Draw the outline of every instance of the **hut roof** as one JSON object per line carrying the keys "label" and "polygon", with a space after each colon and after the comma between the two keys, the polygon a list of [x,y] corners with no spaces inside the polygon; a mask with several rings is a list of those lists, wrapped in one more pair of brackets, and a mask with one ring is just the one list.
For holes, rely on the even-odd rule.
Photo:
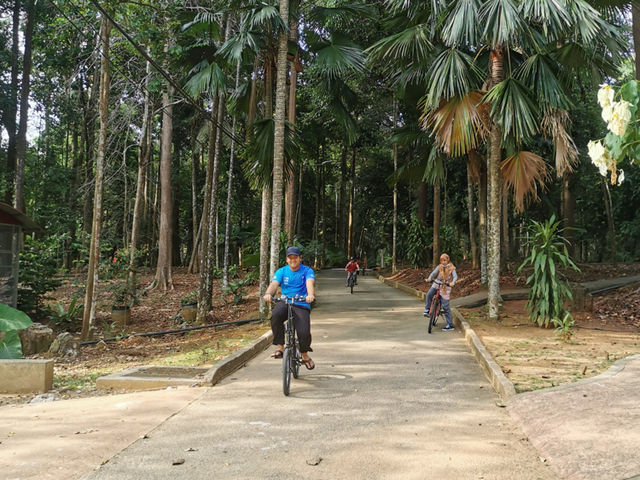
{"label": "hut roof", "polygon": [[21,225],[23,229],[31,232],[38,231],[42,231],[41,227],[26,215],[20,212],[6,203],[0,202],[0,224]]}

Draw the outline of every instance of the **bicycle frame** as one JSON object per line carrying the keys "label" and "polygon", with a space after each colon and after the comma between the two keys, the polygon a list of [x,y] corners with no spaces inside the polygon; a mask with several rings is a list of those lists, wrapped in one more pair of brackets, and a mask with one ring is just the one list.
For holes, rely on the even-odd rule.
{"label": "bicycle frame", "polygon": [[287,297],[283,296],[275,300],[287,303],[287,319],[285,323],[285,342],[283,356],[282,372],[283,376],[283,392],[285,396],[289,396],[291,375],[298,379],[299,369],[302,362],[298,339],[296,333],[292,308],[294,301],[305,301],[304,297]]}

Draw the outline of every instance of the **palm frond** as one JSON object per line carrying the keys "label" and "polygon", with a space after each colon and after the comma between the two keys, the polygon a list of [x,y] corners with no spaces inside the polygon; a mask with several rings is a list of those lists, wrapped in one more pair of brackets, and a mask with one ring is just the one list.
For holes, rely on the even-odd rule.
{"label": "palm frond", "polygon": [[599,13],[584,0],[574,0],[568,3],[568,11],[573,27],[585,43],[596,41],[598,36],[601,35],[610,28],[599,15]]}
{"label": "palm frond", "polygon": [[218,52],[222,57],[230,61],[235,62],[242,59],[243,53],[248,49],[257,54],[262,48],[264,43],[261,36],[256,32],[244,31],[232,36],[221,46]]}
{"label": "palm frond", "polygon": [[565,173],[573,171],[578,159],[578,152],[574,142],[566,129],[571,122],[569,114],[566,110],[556,109],[548,109],[544,116],[541,124],[544,135],[552,138],[555,151],[555,168],[558,178],[562,177]]}
{"label": "palm frond", "polygon": [[565,93],[556,75],[559,69],[553,60],[545,54],[534,54],[525,60],[516,73],[516,77],[524,83],[529,88],[541,96],[545,104],[551,107],[556,108],[566,109],[570,107],[570,102]]}
{"label": "palm frond", "polygon": [[442,34],[442,37],[447,45],[465,44],[469,44],[473,45],[477,44],[477,37],[479,25],[477,21],[479,11],[482,5],[481,0],[470,0],[468,1],[456,2],[452,10],[445,21]]}
{"label": "palm frond", "polygon": [[351,72],[357,71],[361,72],[365,70],[365,59],[363,51],[357,46],[351,42],[343,38],[333,35],[325,46],[316,51],[316,64],[325,75],[330,78],[334,78],[339,77]]}
{"label": "palm frond", "polygon": [[191,75],[185,86],[185,90],[193,96],[198,96],[202,94],[206,94],[211,97],[215,95],[220,91],[226,89],[226,76],[224,72],[217,63],[213,63],[203,60],[190,70]]}
{"label": "palm frond", "polygon": [[529,22],[539,25],[546,40],[549,41],[555,41],[571,26],[571,20],[568,11],[567,0],[538,0],[532,1],[522,2],[522,16]]}
{"label": "palm frond", "polygon": [[279,10],[276,6],[270,5],[263,3],[257,8],[251,10],[247,19],[250,29],[252,30],[270,23],[274,26],[277,31],[281,30],[288,31],[288,26],[286,22],[285,23],[280,15]]}
{"label": "palm frond", "polygon": [[377,10],[373,4],[359,4],[351,3],[333,7],[314,6],[311,11],[309,17],[310,20],[315,21],[321,24],[325,24],[329,21],[336,21],[340,22],[349,21],[355,19],[373,19],[377,17]]}
{"label": "palm frond", "polygon": [[488,110],[488,105],[482,103],[483,92],[474,90],[461,97],[454,97],[442,103],[438,109],[430,111],[426,110],[420,119],[424,129],[430,129],[440,149],[449,156],[462,156],[471,149],[476,149],[487,133],[487,127],[483,119],[482,109]]}
{"label": "palm frond", "polygon": [[525,86],[512,77],[508,77],[490,90],[484,97],[484,102],[491,104],[491,117],[502,127],[503,139],[512,136],[519,142],[532,136],[538,131],[538,125],[536,120],[538,109],[532,98],[532,92]]}
{"label": "palm frond", "polygon": [[433,45],[430,39],[430,33],[428,25],[424,24],[420,24],[409,27],[404,30],[381,39],[365,50],[370,63],[377,64],[387,61],[391,61],[396,62],[401,61],[405,64],[411,62],[419,62],[427,57],[433,51]]}
{"label": "palm frond", "polygon": [[549,177],[547,166],[543,159],[538,155],[534,153],[525,151],[520,151],[514,155],[508,157],[501,162],[501,171],[504,182],[504,188],[512,192],[515,203],[516,210],[520,212],[524,212],[525,200],[528,198],[539,201],[538,188],[545,189],[545,183]]}
{"label": "palm frond", "polygon": [[425,99],[427,108],[434,108],[438,107],[442,99],[448,99],[457,96],[462,97],[467,94],[470,90],[476,89],[480,86],[482,79],[479,71],[475,65],[473,58],[455,47],[443,50],[434,61],[430,71],[431,85]]}
{"label": "palm frond", "polygon": [[511,0],[488,0],[482,6],[479,12],[479,23],[484,26],[482,36],[491,47],[510,45],[517,34],[526,30],[526,25],[520,14],[516,3]]}

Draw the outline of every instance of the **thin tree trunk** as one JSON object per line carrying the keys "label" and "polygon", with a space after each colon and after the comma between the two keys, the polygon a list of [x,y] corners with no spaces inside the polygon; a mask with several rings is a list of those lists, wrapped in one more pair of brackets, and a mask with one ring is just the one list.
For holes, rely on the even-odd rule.
{"label": "thin tree trunk", "polygon": [[470,245],[472,260],[472,268],[476,269],[479,267],[478,250],[475,225],[474,214],[475,207],[474,206],[474,197],[473,193],[474,189],[474,183],[472,174],[470,168],[470,163],[468,160],[467,165],[467,176],[468,210],[469,232]]}
{"label": "thin tree trunk", "polygon": [[[294,238],[295,198],[295,173],[292,168],[287,168],[286,173],[285,212],[285,219],[284,224],[288,242],[291,246]],[[288,120],[292,129],[295,123],[296,111],[296,93],[297,71],[297,62],[298,56],[296,52],[296,56],[290,66],[289,84],[288,115]],[[297,43],[298,35],[298,22],[296,14],[292,12],[290,24],[289,37],[291,42]]]}
{"label": "thin tree trunk", "polygon": [[259,64],[259,58],[257,55],[254,61],[253,69],[251,77],[251,81],[249,103],[246,124],[245,139],[245,143],[249,142],[252,136],[252,129],[256,114],[257,85],[257,79]]}
{"label": "thin tree trunk", "polygon": [[421,181],[418,188],[418,205],[417,212],[418,220],[426,224],[427,218],[427,184],[423,181]]}
{"label": "thin tree trunk", "polygon": [[[230,148],[230,156],[228,170],[228,180],[226,206],[225,231],[223,266],[223,275],[222,286],[227,288],[228,284],[229,257],[230,253],[230,228],[231,204],[233,185],[233,175],[235,148],[235,140],[236,126],[237,118],[234,114],[232,124],[232,136]],[[239,60],[237,63],[236,70],[235,88],[237,92],[239,84],[240,70],[241,64]]]}
{"label": "thin tree trunk", "polygon": [[354,238],[354,212],[355,190],[355,182],[356,160],[356,150],[353,146],[352,155],[350,181],[351,182],[350,189],[348,212],[348,223],[347,246],[347,255],[350,257],[356,253],[352,251]]}
{"label": "thin tree trunk", "polygon": [[[201,151],[198,153],[193,155],[191,166],[191,200],[192,222],[192,232],[191,255],[192,259],[194,253],[197,252],[198,238],[198,226],[197,197],[199,168]],[[193,262],[189,261],[189,270],[191,267]]]}
{"label": "thin tree trunk", "polygon": [[99,110],[100,126],[98,142],[98,149],[96,159],[96,170],[92,232],[89,253],[88,271],[83,316],[83,323],[81,337],[85,341],[88,337],[90,328],[93,324],[95,316],[95,291],[98,281],[98,267],[100,256],[100,243],[102,216],[102,203],[105,157],[108,124],[110,79],[109,44],[110,31],[112,26],[105,16],[101,23],[100,43],[102,51]]}
{"label": "thin tree trunk", "polygon": [[[269,234],[271,210],[271,191],[269,183],[267,181],[262,188],[261,219],[260,254],[260,273],[259,290],[262,295],[265,292],[269,283]],[[264,314],[266,310],[265,300],[260,295],[260,312]]]}
{"label": "thin tree trunk", "polygon": [[[398,187],[396,181],[393,188],[393,223],[392,246],[392,273],[397,273],[397,240],[398,208]],[[398,166],[398,147],[395,142],[393,145],[393,157],[394,177],[396,173]]]}
{"label": "thin tree trunk", "polygon": [[509,226],[508,218],[509,216],[509,197],[502,191],[502,211],[501,234],[501,271],[506,271],[507,263],[509,257],[510,249]]}
{"label": "thin tree trunk", "polygon": [[614,220],[612,210],[612,201],[610,191],[608,184],[606,180],[602,180],[601,183],[605,205],[605,209],[607,218],[609,238],[611,261],[614,267],[617,265],[617,255]]}
{"label": "thin tree trunk", "polygon": [[[155,278],[150,288],[160,287],[164,292],[168,289],[173,289],[172,276],[173,208],[171,174],[173,131],[172,115],[173,111],[173,86],[167,82],[165,90],[162,95],[163,110],[160,164],[159,170],[160,178],[160,222],[158,236],[158,258]],[[169,45],[164,48],[168,51]]]}
{"label": "thin tree trunk", "polygon": [[150,98],[148,90],[151,70],[151,64],[147,60],[145,82],[143,114],[138,154],[138,166],[136,192],[134,206],[131,230],[131,236],[129,266],[129,278],[132,279],[132,284],[135,276],[135,258],[137,251],[139,233],[142,213],[144,202],[144,188],[146,183],[147,167],[149,159],[148,138],[150,136],[151,120]]}
{"label": "thin tree trunk", "polygon": [[[499,320],[500,292],[499,282],[500,266],[500,198],[501,189],[500,180],[501,142],[502,133],[500,126],[493,121],[490,132],[490,152],[488,166],[488,180],[489,200],[488,204],[489,210],[488,214],[489,226],[488,253],[488,305],[489,309],[488,316],[490,320]],[[496,85],[502,81],[503,75],[503,62],[502,51],[500,47],[496,47],[492,52],[492,66],[491,70],[492,80],[492,85]]]}
{"label": "thin tree trunk", "polygon": [[481,282],[484,286],[488,283],[487,264],[488,251],[487,244],[487,231],[488,227],[487,216],[487,204],[488,200],[487,189],[487,175],[486,160],[482,160],[479,164],[481,166],[480,173],[480,180],[478,186],[478,223],[479,235]]}
{"label": "thin tree trunk", "polygon": [[575,198],[572,191],[571,184],[571,173],[565,172],[562,178],[563,194],[563,216],[564,220],[563,225],[564,230],[564,235],[568,242],[567,249],[572,258],[575,254],[575,229],[574,231],[575,223]]}
{"label": "thin tree trunk", "polygon": [[440,250],[440,235],[441,213],[441,203],[440,180],[435,180],[433,188],[433,209],[433,234],[432,263],[435,265],[439,264]]}
{"label": "thin tree trunk", "polygon": [[26,9],[26,22],[24,34],[24,48],[21,85],[20,100],[20,116],[19,120],[16,144],[16,162],[15,181],[14,204],[16,209],[21,212],[25,212],[24,184],[25,166],[25,159],[27,143],[27,133],[29,102],[30,88],[30,79],[32,63],[32,41],[34,24],[35,8],[34,4],[36,0],[27,0]]}
{"label": "thin tree trunk", "polygon": [[20,23],[21,1],[15,0],[12,21],[12,38],[11,61],[11,75],[9,97],[7,100],[7,106],[3,120],[8,135],[7,156],[7,173],[10,180],[6,186],[5,197],[6,204],[13,204],[13,197],[15,181],[16,161],[16,131],[17,117],[18,95],[19,69],[19,37]]}
{"label": "thin tree trunk", "polygon": [[339,198],[338,202],[339,206],[338,211],[338,237],[339,244],[335,245],[341,249],[345,249],[347,243],[346,226],[347,222],[345,222],[343,213],[345,210],[346,186],[347,170],[347,163],[348,147],[345,139],[343,146],[341,161],[339,183]]}
{"label": "thin tree trunk", "polygon": [[[282,30],[279,35],[277,64],[274,127],[273,187],[272,192],[271,244],[270,267],[270,275],[272,276],[278,267],[279,258],[281,223],[282,216],[284,148],[285,134],[286,90],[288,39],[288,33]],[[289,12],[289,0],[279,0],[279,9],[281,18],[288,24]]]}

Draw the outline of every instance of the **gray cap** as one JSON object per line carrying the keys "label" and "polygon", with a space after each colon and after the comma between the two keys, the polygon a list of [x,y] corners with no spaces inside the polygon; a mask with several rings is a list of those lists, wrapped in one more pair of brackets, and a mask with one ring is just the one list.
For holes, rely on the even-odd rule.
{"label": "gray cap", "polygon": [[295,246],[291,246],[287,248],[286,252],[286,256],[292,255],[301,256],[301,253],[299,248]]}

